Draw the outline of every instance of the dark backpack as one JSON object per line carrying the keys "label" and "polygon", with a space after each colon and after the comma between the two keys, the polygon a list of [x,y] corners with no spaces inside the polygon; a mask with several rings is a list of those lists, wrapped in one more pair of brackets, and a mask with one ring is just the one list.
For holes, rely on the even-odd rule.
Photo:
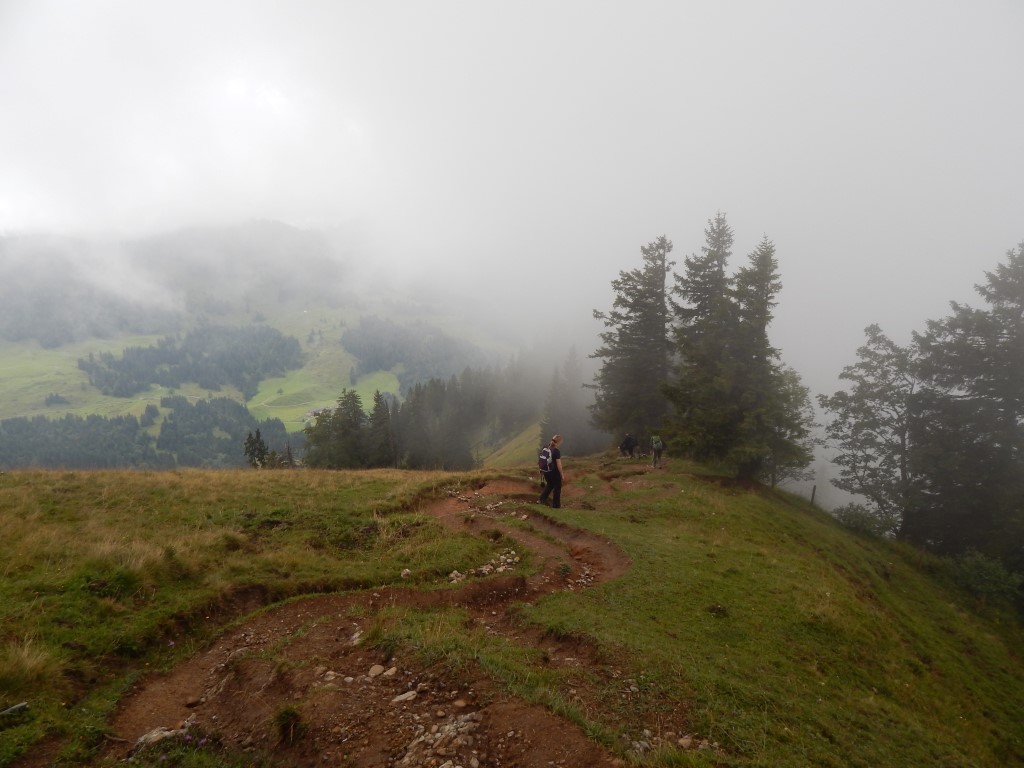
{"label": "dark backpack", "polygon": [[538,458],[538,467],[543,472],[548,472],[552,470],[552,453],[550,447],[545,447],[540,452]]}

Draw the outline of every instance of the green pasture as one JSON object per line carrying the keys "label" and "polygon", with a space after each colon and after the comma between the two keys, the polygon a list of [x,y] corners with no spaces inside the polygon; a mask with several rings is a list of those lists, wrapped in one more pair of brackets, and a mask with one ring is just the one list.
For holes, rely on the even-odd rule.
{"label": "green pasture", "polygon": [[[104,352],[119,354],[125,347],[154,345],[163,336],[133,336],[116,339],[93,339],[53,349],[45,349],[34,343],[14,343],[0,340],[0,419],[42,415],[56,419],[67,413],[83,416],[95,414],[107,417],[142,413],[145,407],[145,397],[131,398],[106,397],[88,385],[88,378],[77,366],[77,359]],[[52,394],[60,395],[69,402],[46,406],[46,397]]]}

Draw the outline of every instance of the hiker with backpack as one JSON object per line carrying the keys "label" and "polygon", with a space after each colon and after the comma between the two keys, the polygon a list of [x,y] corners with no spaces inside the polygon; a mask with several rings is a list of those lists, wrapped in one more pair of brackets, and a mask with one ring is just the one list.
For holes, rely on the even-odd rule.
{"label": "hiker with backpack", "polygon": [[548,445],[539,452],[538,465],[544,476],[545,483],[544,488],[538,500],[542,504],[548,504],[547,500],[550,494],[551,500],[550,506],[554,508],[560,508],[560,499],[563,476],[561,457],[559,446],[562,441],[562,436],[555,434]]}
{"label": "hiker with backpack", "polygon": [[652,462],[652,466],[655,468],[659,468],[661,461],[661,457],[664,447],[664,445],[659,435],[653,435],[651,440]]}

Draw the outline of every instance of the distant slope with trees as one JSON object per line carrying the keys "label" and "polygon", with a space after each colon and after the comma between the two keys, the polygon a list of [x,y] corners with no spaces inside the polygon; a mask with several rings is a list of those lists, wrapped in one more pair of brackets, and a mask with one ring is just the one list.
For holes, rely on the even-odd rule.
{"label": "distant slope with trees", "polygon": [[235,386],[247,400],[255,394],[262,379],[283,374],[302,365],[302,351],[298,340],[284,335],[276,329],[260,325],[232,328],[204,323],[179,340],[167,336],[154,347],[126,347],[119,358],[109,353],[78,359],[78,367],[88,375],[89,383],[108,395],[129,397],[148,390],[153,386],[176,388],[187,382],[194,382],[204,389],[216,391],[227,385]]}

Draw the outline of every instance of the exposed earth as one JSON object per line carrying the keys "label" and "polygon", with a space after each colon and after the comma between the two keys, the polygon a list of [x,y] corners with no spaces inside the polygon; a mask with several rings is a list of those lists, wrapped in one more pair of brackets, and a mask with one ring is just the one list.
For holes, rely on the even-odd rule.
{"label": "exposed earth", "polygon": [[[281,604],[256,613],[226,632],[212,645],[166,673],[148,675],[125,700],[111,723],[113,734],[101,762],[112,765],[132,755],[141,740],[156,742],[175,733],[177,738],[214,739],[231,748],[252,749],[254,754],[271,753],[275,766],[321,766],[475,768],[480,766],[590,768],[626,765],[625,760],[589,737],[576,725],[541,706],[518,699],[479,670],[421,666],[412,655],[361,642],[374,631],[375,615],[382,609],[459,605],[469,616],[468,622],[542,651],[548,665],[582,672],[562,694],[586,712],[607,716],[630,697],[631,682],[614,663],[577,638],[552,638],[516,619],[516,608],[554,590],[581,590],[622,575],[629,566],[628,558],[610,541],[551,519],[535,501],[536,489],[526,480],[492,482],[476,492],[453,494],[426,510],[448,528],[493,536],[496,530],[518,544],[471,574],[452,574],[453,587],[439,590],[379,589],[355,594],[315,596]],[[621,752],[644,752],[664,742],[690,747],[691,736],[684,736],[685,712],[659,713],[656,726],[638,724]],[[510,573],[524,549],[543,567],[529,578]],[[567,485],[563,500],[573,505],[573,489]]]}

